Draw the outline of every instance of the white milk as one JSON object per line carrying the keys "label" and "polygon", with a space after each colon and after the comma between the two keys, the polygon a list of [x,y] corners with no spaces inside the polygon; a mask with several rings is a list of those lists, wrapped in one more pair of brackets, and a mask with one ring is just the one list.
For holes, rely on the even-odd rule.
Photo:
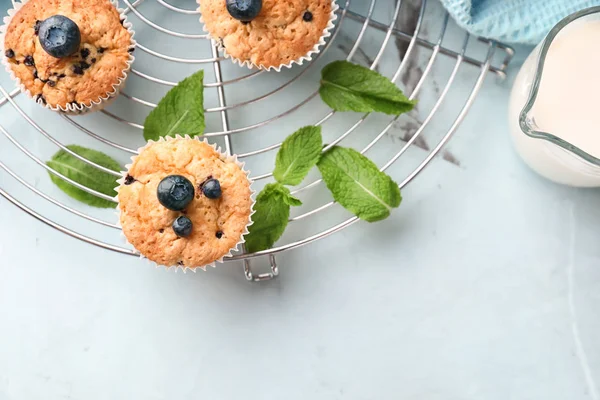
{"label": "white milk", "polygon": [[[600,51],[595,47],[600,41],[600,20],[580,20],[572,23],[560,31],[550,46],[545,62],[537,98],[530,113],[533,117],[540,131],[550,133],[578,147],[589,154],[600,159]],[[600,168],[548,141],[527,137],[520,128],[518,121],[519,115],[527,100],[536,71],[540,45],[527,59],[517,77],[512,90],[509,111],[511,133],[518,152],[529,166],[545,177],[559,183],[575,186],[587,187],[600,186]]]}

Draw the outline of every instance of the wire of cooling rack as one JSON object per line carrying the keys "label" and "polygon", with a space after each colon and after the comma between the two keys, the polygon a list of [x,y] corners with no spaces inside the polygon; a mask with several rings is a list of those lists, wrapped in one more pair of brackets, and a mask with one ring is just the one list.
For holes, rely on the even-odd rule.
{"label": "wire of cooling rack", "polygon": [[[421,0],[416,23],[410,33],[398,28],[403,1],[397,0],[391,20],[386,24],[376,21],[373,17],[378,0],[370,0],[365,15],[350,10],[351,0],[345,0],[341,5],[335,30],[324,48],[307,67],[286,82],[266,93],[251,99],[228,105],[225,88],[254,78],[267,72],[250,70],[247,74],[226,80],[221,65],[224,58],[214,42],[204,34],[191,34],[174,31],[155,23],[140,11],[139,6],[146,0],[122,0],[127,12],[158,33],[186,39],[206,41],[210,47],[210,57],[194,59],[170,56],[149,48],[144,42],[138,39],[138,50],[149,56],[171,62],[212,66],[216,82],[205,83],[205,88],[215,88],[219,106],[205,109],[205,113],[214,113],[219,116],[221,130],[205,133],[205,137],[223,139],[226,152],[231,154],[235,151],[232,140],[233,135],[257,129],[279,120],[297,111],[319,95],[316,90],[285,111],[259,122],[235,128],[229,123],[231,112],[263,101],[299,81],[335,42],[346,21],[353,21],[360,24],[360,29],[347,55],[346,60],[354,60],[368,30],[373,29],[384,34],[381,46],[369,63],[371,69],[377,69],[391,40],[407,42],[405,53],[390,79],[395,83],[406,69],[411,55],[418,46],[432,51],[423,68],[421,76],[408,95],[412,100],[417,98],[437,59],[441,55],[455,59],[451,72],[431,109],[413,134],[403,145],[381,168],[384,172],[417,142],[445,101],[462,65],[474,66],[479,71],[470,92],[449,128],[421,161],[399,184],[401,190],[418,175],[440,151],[456,131],[476,97],[489,71],[504,78],[506,68],[513,55],[511,48],[499,43],[471,37],[465,33],[462,47],[456,51],[443,46],[449,22],[448,13],[441,17],[441,30],[434,41],[421,37],[427,0]],[[278,275],[278,269],[275,254],[302,246],[335,233],[355,223],[359,218],[351,217],[326,229],[303,238],[279,245],[271,249],[253,253],[244,252],[230,257],[228,261],[243,260],[246,279],[255,281],[268,280]],[[139,256],[134,250],[102,241],[78,232],[35,210],[0,186],[0,195],[13,204],[33,217],[65,234],[105,249],[128,255]],[[0,107],[10,105],[31,127],[54,145],[93,167],[113,175],[120,175],[73,152],[32,119],[14,99],[21,93],[17,88],[10,92],[0,85]],[[87,221],[113,230],[118,234],[118,225],[89,215],[52,197],[28,182],[16,173],[0,159],[0,169],[25,188],[53,205]],[[1,124],[0,131],[12,145],[41,168],[86,192],[110,201],[111,197],[95,191],[70,179],[48,166]],[[75,118],[63,115],[63,120],[91,138],[115,149],[130,154],[137,154],[135,149],[108,139],[84,126]],[[324,151],[339,143],[372,118],[368,113],[361,116],[358,121],[325,147]],[[268,255],[271,272],[259,274],[252,271],[249,259]],[[487,52],[481,60],[465,55],[471,40],[478,40],[487,46]],[[140,71],[134,66],[132,74],[149,83],[173,87],[176,83],[153,76],[149,73]],[[395,117],[359,152],[367,154],[390,130],[400,117]],[[278,142],[255,150],[237,153],[240,159],[249,159],[260,154],[275,151],[282,145]],[[177,7],[162,0],[155,1],[167,11],[199,18],[199,11]],[[318,214],[333,206],[335,202],[331,201],[311,210],[290,218],[290,224]],[[136,129],[143,129],[142,125],[119,116],[108,110],[102,110],[103,114],[110,119]],[[124,91],[121,95],[132,102],[152,109],[156,104]],[[323,184],[320,178],[293,190],[294,194],[315,188]],[[337,113],[330,109],[314,123],[321,126]],[[493,61],[497,52],[503,52],[505,56],[497,66]],[[251,177],[256,181],[268,179],[272,174],[267,173]]]}

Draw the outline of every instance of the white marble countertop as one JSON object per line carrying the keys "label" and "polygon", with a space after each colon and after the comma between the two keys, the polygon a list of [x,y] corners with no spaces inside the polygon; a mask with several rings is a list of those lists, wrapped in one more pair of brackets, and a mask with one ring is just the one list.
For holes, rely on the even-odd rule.
{"label": "white marble countertop", "polygon": [[[176,273],[150,268],[135,258],[108,252],[58,233],[0,199],[0,400],[206,399],[350,399],[505,400],[510,399],[599,400],[600,372],[600,249],[596,227],[600,226],[600,191],[565,188],[540,179],[519,160],[510,144],[506,118],[510,83],[528,49],[519,49],[507,81],[487,80],[474,106],[447,148],[459,162],[437,159],[403,191],[404,203],[388,220],[376,224],[360,223],[314,244],[277,256],[282,275],[276,280],[258,284],[245,282],[240,264],[230,263],[204,273]],[[10,187],[9,178],[0,172],[0,187]]]}

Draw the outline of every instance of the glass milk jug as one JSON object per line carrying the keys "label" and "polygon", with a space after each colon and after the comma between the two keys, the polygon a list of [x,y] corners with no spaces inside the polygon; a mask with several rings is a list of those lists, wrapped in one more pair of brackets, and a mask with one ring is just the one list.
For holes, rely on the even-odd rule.
{"label": "glass milk jug", "polygon": [[576,187],[600,187],[600,49],[600,7],[592,7],[578,12],[567,17],[555,26],[541,44],[532,52],[523,65],[516,79],[512,90],[509,109],[509,119],[511,134],[517,151],[527,164],[538,173],[555,182]]}

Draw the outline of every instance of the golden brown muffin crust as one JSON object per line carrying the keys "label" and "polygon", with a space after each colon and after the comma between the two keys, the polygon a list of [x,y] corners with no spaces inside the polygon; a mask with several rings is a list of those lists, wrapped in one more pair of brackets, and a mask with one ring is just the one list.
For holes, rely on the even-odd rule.
{"label": "golden brown muffin crust", "polygon": [[[119,189],[120,222],[127,240],[146,257],[160,265],[169,266],[179,265],[191,268],[207,265],[224,256],[239,242],[250,220],[252,202],[250,184],[245,172],[235,163],[224,159],[212,146],[197,140],[179,138],[149,145],[135,159],[128,172],[135,181],[129,184],[123,184]],[[183,212],[170,211],[159,203],[157,195],[157,188],[160,181],[170,175],[182,175],[191,181],[195,188],[195,198]],[[193,230],[188,238],[180,238],[173,232],[172,223],[179,215],[187,215],[193,223]],[[219,180],[223,195],[218,199],[207,199],[198,187],[211,177]],[[220,239],[216,233],[222,232]]]}
{"label": "golden brown muffin crust", "polygon": [[[98,101],[114,90],[112,86],[117,84],[127,68],[130,57],[129,51],[132,44],[131,35],[122,24],[119,13],[109,0],[29,0],[12,19],[7,29],[4,44],[5,55],[8,50],[14,52],[14,57],[8,59],[11,69],[33,96],[55,107],[59,106],[64,109],[70,102],[90,106],[92,101]],[[44,51],[35,30],[36,22],[44,20],[53,15],[63,15],[72,20],[79,26],[81,34],[81,50],[68,58],[54,58]]]}
{"label": "golden brown muffin crust", "polygon": [[[283,65],[300,58],[309,52],[319,41],[329,21],[332,4],[330,0],[263,0],[263,4],[260,14],[252,21],[245,23],[235,19],[228,13],[225,0],[199,0],[203,22],[213,38],[220,40],[229,55],[241,61],[249,61],[254,64],[268,68]],[[308,22],[304,18],[306,11],[311,14],[312,19]]]}

